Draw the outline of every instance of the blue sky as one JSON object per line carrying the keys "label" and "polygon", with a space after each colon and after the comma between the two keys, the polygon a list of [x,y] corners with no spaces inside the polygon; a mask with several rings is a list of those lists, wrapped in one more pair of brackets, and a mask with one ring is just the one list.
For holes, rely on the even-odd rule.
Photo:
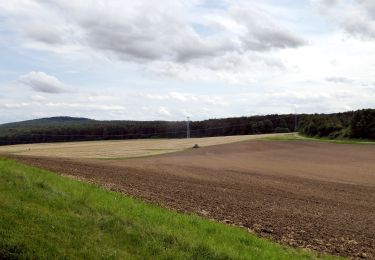
{"label": "blue sky", "polygon": [[233,116],[246,116],[259,114],[299,112],[304,113],[336,112],[362,108],[375,107],[375,5],[373,0],[250,1],[240,0],[190,0],[139,1],[132,3],[115,0],[103,1],[16,0],[0,2],[0,123],[62,115],[86,117],[98,119],[163,120],[184,120],[187,115],[195,120]]}

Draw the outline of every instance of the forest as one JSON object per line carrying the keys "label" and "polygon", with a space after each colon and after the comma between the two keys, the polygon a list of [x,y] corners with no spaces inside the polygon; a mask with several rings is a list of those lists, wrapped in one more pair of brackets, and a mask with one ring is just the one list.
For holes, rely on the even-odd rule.
{"label": "forest", "polygon": [[[53,117],[0,125],[0,145],[31,143],[57,142],[99,140],[115,140],[128,139],[151,138],[182,138],[186,137],[187,131],[187,122],[183,121],[100,121],[83,118],[61,117]],[[278,132],[278,133],[294,131],[296,115],[288,114],[290,115],[274,115],[216,119],[190,122],[190,127],[191,137],[205,137],[270,133]]]}
{"label": "forest", "polygon": [[[0,145],[33,143],[78,141],[135,139],[146,138],[182,138],[186,137],[187,122],[183,121],[101,121],[84,118],[62,117],[53,117],[0,125]],[[302,134],[309,136],[336,138],[375,139],[375,109],[366,109],[357,111],[329,114],[301,114],[271,115],[204,120],[190,122],[191,137],[206,137],[273,133],[284,133],[297,130]]]}
{"label": "forest", "polygon": [[341,139],[345,138],[364,139],[375,140],[375,109],[363,109],[360,110],[342,113],[328,114],[321,114],[305,115],[300,118],[298,125],[298,131],[304,135],[316,137],[327,137],[333,139]]}

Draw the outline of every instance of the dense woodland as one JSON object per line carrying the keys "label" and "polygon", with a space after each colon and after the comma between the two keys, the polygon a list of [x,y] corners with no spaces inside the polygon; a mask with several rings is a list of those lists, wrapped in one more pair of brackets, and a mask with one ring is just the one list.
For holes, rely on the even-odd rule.
{"label": "dense woodland", "polygon": [[[61,117],[53,117],[0,125],[0,145],[32,143],[76,141],[134,139],[145,138],[186,138],[186,122],[182,121],[100,121],[83,118]],[[296,115],[289,114],[285,115],[272,115],[205,120],[190,122],[191,137],[203,137],[270,133],[280,133],[294,131],[298,121],[298,130],[304,135],[334,138],[352,138],[375,139],[375,109],[332,114]]]}
{"label": "dense woodland", "polygon": [[310,136],[322,137],[326,137],[334,139],[339,138],[347,138],[366,139],[375,140],[375,109],[364,109],[362,110],[332,114],[323,114],[305,115],[300,118],[298,125],[298,129],[300,133]]}
{"label": "dense woodland", "polygon": [[[181,138],[186,137],[186,122],[182,121],[170,122],[172,121],[99,121],[82,118],[60,117],[54,117],[0,125],[0,145],[27,143],[58,142],[67,141],[102,140],[132,139],[147,138]],[[273,115],[206,120],[190,122],[191,133],[191,137],[199,137],[220,136],[284,132],[294,131],[295,125],[295,115]]]}

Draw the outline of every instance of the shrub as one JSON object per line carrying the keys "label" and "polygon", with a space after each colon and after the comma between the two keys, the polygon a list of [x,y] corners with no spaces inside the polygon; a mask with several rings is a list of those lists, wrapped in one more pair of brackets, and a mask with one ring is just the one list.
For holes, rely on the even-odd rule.
{"label": "shrub", "polygon": [[275,129],[275,133],[289,133],[290,131],[290,129],[286,127],[276,127]]}
{"label": "shrub", "polygon": [[357,138],[374,139],[375,139],[375,109],[363,109],[365,110],[360,110],[355,112],[351,121],[350,127],[351,133],[351,137]]}

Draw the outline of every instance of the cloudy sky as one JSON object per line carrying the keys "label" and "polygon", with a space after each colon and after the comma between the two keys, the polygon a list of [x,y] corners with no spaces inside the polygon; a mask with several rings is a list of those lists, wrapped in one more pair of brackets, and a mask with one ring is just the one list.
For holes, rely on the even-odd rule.
{"label": "cloudy sky", "polygon": [[241,0],[141,0],[135,1],[113,0],[13,0],[0,2],[0,123],[43,117],[64,115],[86,117],[98,119],[165,120],[183,120],[188,115],[194,120],[260,114],[300,112],[308,113],[345,111],[363,108],[375,107],[375,0],[267,0],[263,1]]}

